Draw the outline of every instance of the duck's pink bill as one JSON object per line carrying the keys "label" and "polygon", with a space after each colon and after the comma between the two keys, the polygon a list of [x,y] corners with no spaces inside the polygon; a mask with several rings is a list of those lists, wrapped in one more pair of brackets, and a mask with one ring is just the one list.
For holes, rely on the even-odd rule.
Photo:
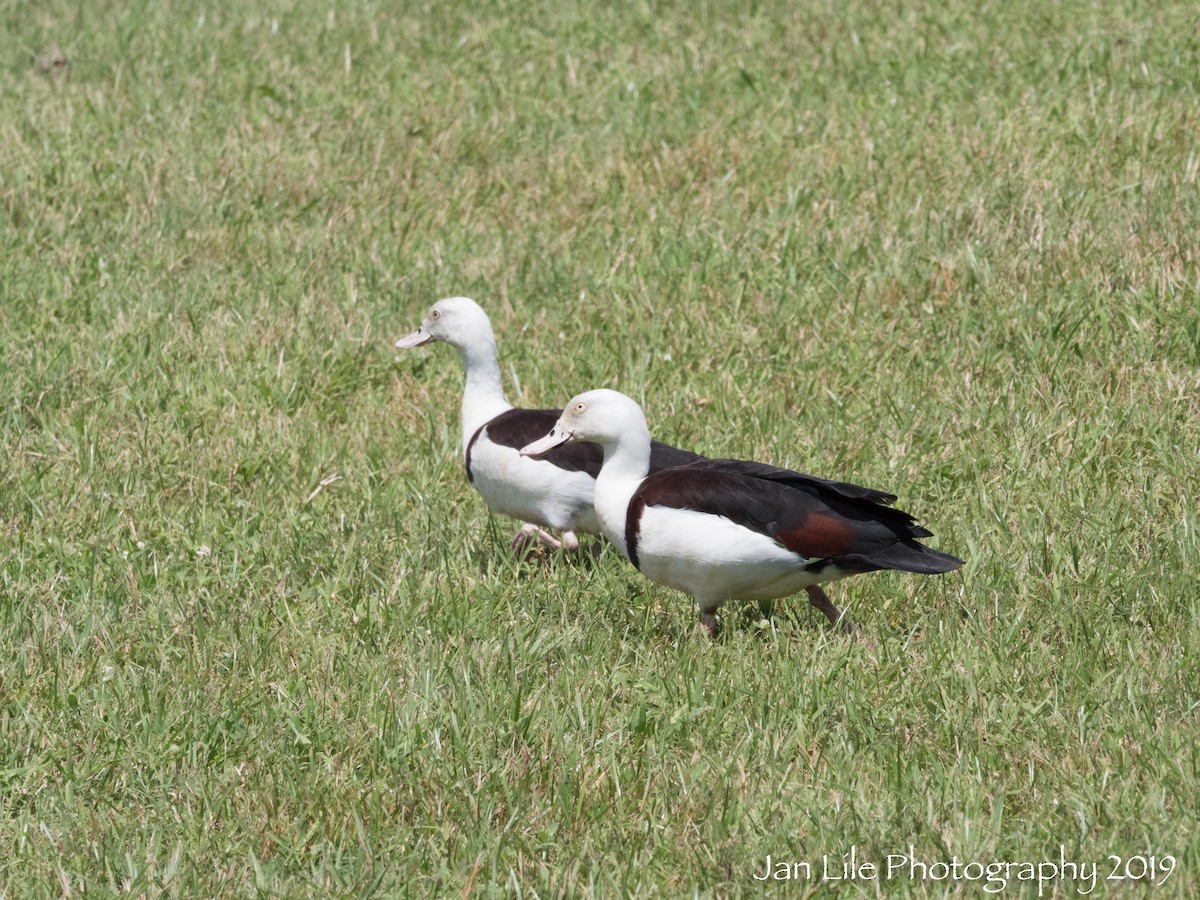
{"label": "duck's pink bill", "polygon": [[430,342],[434,339],[432,334],[427,331],[423,326],[412,333],[395,341],[394,348],[403,350],[414,348]]}
{"label": "duck's pink bill", "polygon": [[568,442],[573,438],[573,434],[564,428],[560,424],[556,424],[552,431],[547,436],[527,445],[520,450],[520,455],[534,457],[543,455],[551,450]]}

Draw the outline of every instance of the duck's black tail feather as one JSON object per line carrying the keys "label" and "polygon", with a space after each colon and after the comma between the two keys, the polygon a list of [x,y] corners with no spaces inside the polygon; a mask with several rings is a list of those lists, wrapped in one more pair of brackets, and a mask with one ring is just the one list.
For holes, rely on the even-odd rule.
{"label": "duck's black tail feather", "polygon": [[905,540],[896,543],[885,549],[871,555],[871,562],[882,568],[920,574],[940,574],[956,570],[963,565],[963,561],[956,557],[931,548],[912,540]]}

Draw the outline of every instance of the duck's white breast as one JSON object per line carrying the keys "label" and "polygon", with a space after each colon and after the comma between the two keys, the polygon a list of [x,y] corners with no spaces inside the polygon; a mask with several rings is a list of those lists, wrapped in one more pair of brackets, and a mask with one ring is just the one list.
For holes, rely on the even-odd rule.
{"label": "duck's white breast", "polygon": [[692,510],[652,506],[643,509],[638,535],[637,552],[639,567],[647,577],[694,595],[702,609],[711,609],[728,600],[758,601],[788,596],[812,584],[830,579],[828,570],[819,575],[806,571],[807,561],[760,532],[739,525],[724,517]]}
{"label": "duck's white breast", "polygon": [[565,470],[549,462],[521,456],[517,449],[496,444],[489,440],[486,427],[471,448],[470,467],[473,478],[472,484],[492,510],[517,519],[556,529],[598,534],[600,530],[593,508],[594,479],[585,472]]}

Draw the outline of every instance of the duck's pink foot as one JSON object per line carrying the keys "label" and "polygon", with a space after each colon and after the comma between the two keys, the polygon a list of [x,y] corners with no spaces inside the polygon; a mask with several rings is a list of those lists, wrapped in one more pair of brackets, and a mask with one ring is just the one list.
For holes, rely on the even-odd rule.
{"label": "duck's pink foot", "polygon": [[525,523],[514,536],[511,542],[511,549],[514,555],[519,559],[524,557],[532,545],[538,542],[540,529],[533,523]]}
{"label": "duck's pink foot", "polygon": [[543,546],[553,551],[563,550],[565,546],[565,540],[559,540],[545,530],[539,528],[536,533],[537,541]]}
{"label": "duck's pink foot", "polygon": [[540,545],[552,551],[574,552],[579,549],[580,543],[576,535],[571,531],[564,532],[560,540],[534,523],[525,523],[514,537],[511,544],[513,553],[520,558],[534,545]]}

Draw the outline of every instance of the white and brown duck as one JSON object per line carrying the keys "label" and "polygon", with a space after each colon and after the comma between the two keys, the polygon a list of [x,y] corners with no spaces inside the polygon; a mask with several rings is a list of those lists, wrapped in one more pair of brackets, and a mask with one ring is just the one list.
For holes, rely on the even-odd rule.
{"label": "white and brown duck", "polygon": [[[593,505],[595,483],[603,458],[600,446],[581,442],[551,449],[536,459],[519,454],[520,448],[546,434],[559,418],[561,410],[516,408],[506,401],[502,387],[494,332],[487,314],[475,301],[462,297],[441,299],[431,307],[418,330],[394,342],[397,349],[407,350],[436,341],[446,342],[458,350],[466,375],[462,404],[462,449],[467,478],[491,510],[523,522],[511,543],[518,555],[535,542],[552,549],[576,550],[579,546],[578,533],[601,534]],[[647,467],[655,471],[701,459],[699,455],[653,441],[648,447]],[[558,539],[546,529],[560,532]]]}
{"label": "white and brown duck", "polygon": [[932,535],[905,512],[885,505],[897,499],[892,494],[753,462],[722,459],[705,459],[651,473],[651,439],[641,407],[630,398],[613,390],[596,390],[573,397],[548,434],[519,451],[534,459],[586,440],[601,446],[604,460],[595,485],[595,510],[602,532],[644,576],[692,595],[698,606],[701,622],[712,636],[717,630],[716,610],[725,602],[774,600],[805,590],[811,603],[837,626],[851,630],[820,585],[852,575],[883,569],[933,575],[958,569],[963,561],[918,542]]}

